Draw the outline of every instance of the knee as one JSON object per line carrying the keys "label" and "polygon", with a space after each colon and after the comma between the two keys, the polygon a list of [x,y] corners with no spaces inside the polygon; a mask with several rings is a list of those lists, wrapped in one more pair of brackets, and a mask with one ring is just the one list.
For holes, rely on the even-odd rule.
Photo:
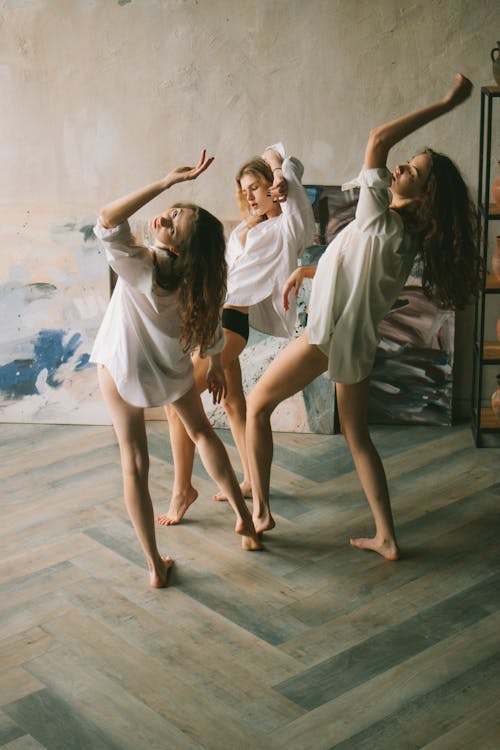
{"label": "knee", "polygon": [[246,402],[244,396],[239,397],[236,395],[231,394],[223,398],[222,403],[224,409],[229,418],[234,417],[239,415],[244,418],[246,413]]}
{"label": "knee", "polygon": [[139,446],[131,445],[127,445],[125,448],[121,449],[121,460],[123,473],[128,476],[135,477],[142,477],[147,476],[149,469],[149,457],[148,453],[143,451]]}
{"label": "knee", "polygon": [[273,409],[271,405],[266,402],[266,399],[261,397],[258,392],[253,391],[248,397],[246,403],[247,417],[247,421],[256,421],[270,419]]}
{"label": "knee", "polygon": [[165,408],[165,412],[167,417],[168,422],[176,422],[180,421],[180,420],[176,411],[174,407],[170,404],[166,404],[164,408]]}
{"label": "knee", "polygon": [[207,419],[191,425],[186,426],[189,436],[194,444],[197,445],[217,438],[216,434]]}

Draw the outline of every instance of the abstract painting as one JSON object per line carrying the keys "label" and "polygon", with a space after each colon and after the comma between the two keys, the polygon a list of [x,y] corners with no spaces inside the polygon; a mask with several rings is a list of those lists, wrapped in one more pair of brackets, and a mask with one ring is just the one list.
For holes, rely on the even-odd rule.
{"label": "abstract painting", "polygon": [[[272,415],[271,424],[273,430],[285,432],[306,432],[332,435],[334,423],[334,388],[326,374],[317,378],[301,392],[281,403]],[[269,336],[251,329],[248,343],[240,358],[244,391],[248,394],[268,366],[288,343],[287,339]],[[216,427],[227,428],[228,424],[223,408],[212,404],[209,395],[205,392],[202,396],[203,403],[212,424]],[[300,309],[305,312],[305,293],[298,301]],[[299,322],[294,334],[298,336],[303,327]]]}
{"label": "abstract painting", "polygon": [[88,423],[93,424],[110,423],[98,391],[95,367],[88,363],[94,338],[109,298],[109,288],[106,262],[92,232],[92,221],[74,217],[61,217],[58,210],[36,212],[10,206],[2,211],[2,244],[4,251],[0,265],[0,310],[2,318],[2,330],[0,340],[0,422]]}
{"label": "abstract painting", "polygon": [[[89,363],[91,348],[109,299],[110,290],[108,266],[92,232],[93,217],[61,216],[61,209],[32,212],[23,207],[1,208],[3,254],[0,263],[0,310],[2,317],[0,340],[0,422],[23,422],[110,424],[98,387],[95,366]],[[375,361],[369,406],[369,418],[372,423],[411,423],[445,425],[452,423],[454,313],[438,308],[422,294],[417,265],[399,298],[380,326],[381,338]],[[302,391],[281,404],[273,414],[272,427],[278,431],[333,434],[335,421],[335,396],[333,384],[323,374]],[[329,242],[353,218],[357,200],[357,190],[344,192],[337,186],[306,185],[316,218],[315,244],[305,250],[301,263],[315,266]],[[248,394],[267,366],[287,343],[286,339],[276,338],[251,330],[248,345],[240,357],[245,390]],[[310,282],[306,280],[298,300],[297,336],[306,324]],[[209,395],[203,394],[204,405],[215,427],[228,427],[223,408],[211,405]],[[163,410],[151,410],[148,418],[159,418]],[[136,223],[133,230],[144,233],[144,224]],[[235,221],[226,223],[227,233],[236,225]]]}
{"label": "abstract painting", "polygon": [[372,377],[369,406],[369,420],[373,423],[452,425],[453,369],[455,318],[454,311],[440,309],[424,295],[418,276],[411,276],[396,303],[378,327],[381,338],[377,351]]}

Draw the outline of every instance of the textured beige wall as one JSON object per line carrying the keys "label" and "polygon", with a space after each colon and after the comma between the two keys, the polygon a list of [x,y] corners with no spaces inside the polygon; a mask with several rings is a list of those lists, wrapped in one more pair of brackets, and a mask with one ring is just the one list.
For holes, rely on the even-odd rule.
{"label": "textured beige wall", "polygon": [[[240,161],[279,138],[306,163],[306,181],[332,183],[352,176],[359,168],[369,127],[443,94],[456,70],[462,70],[478,85],[471,101],[445,119],[432,124],[394,151],[394,160],[405,158],[421,145],[430,144],[457,159],[475,189],[479,122],[479,86],[493,82],[489,53],[498,37],[500,15],[497,0],[419,0],[160,0],[4,0],[0,4],[0,204],[23,204],[34,211],[44,206],[68,206],[72,214],[88,213],[110,198],[161,175],[170,166],[195,160],[202,145],[217,157],[213,167],[199,182],[172,191],[170,198],[191,197],[224,218],[234,217],[233,174]],[[459,315],[457,342],[457,398],[467,400],[469,389],[471,315]]]}

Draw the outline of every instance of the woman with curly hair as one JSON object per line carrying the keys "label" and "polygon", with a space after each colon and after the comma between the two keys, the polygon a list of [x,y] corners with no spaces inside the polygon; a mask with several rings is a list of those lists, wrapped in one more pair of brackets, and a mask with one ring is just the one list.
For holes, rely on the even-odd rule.
{"label": "woman with curly hair", "polygon": [[429,150],[418,154],[391,172],[385,167],[390,148],[427,123],[448,112],[469,97],[473,85],[458,73],[455,84],[442,100],[372,130],[366,148],[363,168],[356,183],[360,192],[355,218],[329,245],[316,268],[298,268],[284,286],[283,300],[286,307],[289,295],[296,296],[304,277],[313,278],[307,327],[301,336],[289,344],[272,363],[251,393],[247,402],[247,442],[254,503],[253,518],[257,533],[272,529],[275,524],[269,505],[270,474],[273,449],[270,416],[276,406],[325,371],[336,384],[340,423],[375,521],[375,537],[350,539],[354,547],[374,550],[390,561],[399,557],[384,467],[369,435],[367,417],[369,382],[378,340],[377,326],[399,295],[418,253],[422,258],[424,291],[446,306],[463,307],[480,288],[481,266],[475,232],[475,212],[464,182],[457,168],[448,158]]}
{"label": "woman with curly hair", "polygon": [[177,203],[151,220],[150,227],[153,243],[148,247],[136,241],[127,222],[131,215],[175,184],[198,177],[214,161],[203,152],[196,167],[177,167],[160,180],[104,206],[94,230],[118,279],[94,345],[91,360],[97,363],[99,382],[119,442],[126,507],[146,558],[152,587],[165,587],[172,558],[160,556],[156,542],[153,510],[148,481],[149,459],[144,413],[145,408],[170,403],[199,451],[208,472],[226,494],[236,514],[236,532],[241,536],[244,549],[260,548],[251,518],[223,445],[212,429],[204,412],[194,381],[191,351],[197,346],[202,357],[208,357],[207,382],[215,402],[219,401],[226,389],[220,353],[225,343],[219,315],[226,291],[225,243],[222,224],[206,210],[190,203]]}
{"label": "woman with curly hair", "polygon": [[[311,203],[301,183],[303,167],[298,159],[285,156],[283,145],[279,143],[265,149],[262,157],[254,157],[241,166],[236,175],[237,196],[243,219],[229,237],[226,256],[228,263],[227,293],[222,314],[222,323],[226,340],[222,361],[228,389],[222,400],[243,468],[242,491],[245,497],[252,497],[245,440],[246,418],[246,403],[239,357],[247,343],[250,326],[266,334],[288,338],[293,334],[296,321],[295,300],[286,311],[281,302],[282,287],[314,234],[314,218]],[[172,408],[167,410],[175,469],[174,486],[169,511],[158,518],[159,524],[168,525],[179,523],[188,508],[196,499],[198,494],[192,483],[194,445]],[[194,354],[195,379],[200,392],[206,388],[206,361]],[[225,491],[214,495],[214,500],[226,500]]]}

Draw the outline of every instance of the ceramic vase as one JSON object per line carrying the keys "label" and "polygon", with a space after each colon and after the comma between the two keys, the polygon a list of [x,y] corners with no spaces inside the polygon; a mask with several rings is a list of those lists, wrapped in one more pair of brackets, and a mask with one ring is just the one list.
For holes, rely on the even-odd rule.
{"label": "ceramic vase", "polygon": [[495,254],[492,259],[491,267],[492,273],[496,279],[500,281],[500,235],[496,237],[496,250]]}
{"label": "ceramic vase", "polygon": [[495,181],[493,182],[491,190],[493,201],[500,210],[500,160],[498,163],[499,172],[497,177]]}
{"label": "ceramic vase", "polygon": [[497,47],[493,48],[490,53],[491,58],[492,62],[493,75],[496,82],[497,86],[500,86],[500,58],[499,60],[500,52],[500,40],[497,44]]}
{"label": "ceramic vase", "polygon": [[500,422],[500,372],[496,377],[497,386],[491,397],[491,403],[493,412],[496,419]]}

